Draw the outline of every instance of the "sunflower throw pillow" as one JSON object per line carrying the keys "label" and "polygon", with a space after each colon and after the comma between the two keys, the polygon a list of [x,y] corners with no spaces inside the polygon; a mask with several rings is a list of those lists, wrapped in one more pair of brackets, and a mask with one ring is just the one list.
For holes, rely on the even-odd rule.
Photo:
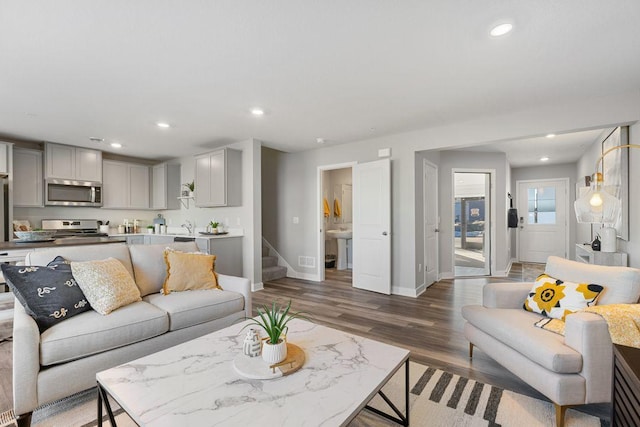
{"label": "sunflower throw pillow", "polygon": [[539,313],[548,317],[564,320],[566,315],[578,311],[595,304],[597,299],[604,288],[602,285],[582,283],[578,284],[559,280],[545,274],[541,274],[536,280],[533,287],[524,303],[523,308],[528,311]]}

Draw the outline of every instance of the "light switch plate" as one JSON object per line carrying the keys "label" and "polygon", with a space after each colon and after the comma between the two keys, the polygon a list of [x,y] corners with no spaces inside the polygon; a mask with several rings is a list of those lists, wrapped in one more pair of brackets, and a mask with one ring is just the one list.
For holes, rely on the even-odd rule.
{"label": "light switch plate", "polygon": [[293,217],[293,224],[299,224],[299,217]]}
{"label": "light switch plate", "polygon": [[379,158],[390,157],[391,155],[391,148],[384,148],[378,150],[378,156]]}

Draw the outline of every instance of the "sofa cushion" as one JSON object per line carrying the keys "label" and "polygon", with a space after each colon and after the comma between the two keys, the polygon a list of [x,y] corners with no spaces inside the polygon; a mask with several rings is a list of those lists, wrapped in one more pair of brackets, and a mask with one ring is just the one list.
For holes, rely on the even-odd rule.
{"label": "sofa cushion", "polygon": [[640,297],[640,269],[625,267],[604,266],[587,264],[580,262],[565,259],[558,257],[552,256],[548,258],[545,268],[545,273],[552,277],[567,281],[577,282],[578,283],[586,281],[604,286],[604,288],[598,300],[598,305],[614,304],[621,303],[637,303]]}
{"label": "sofa cushion", "polygon": [[133,245],[129,247],[134,273],[135,281],[143,297],[150,294],[160,292],[166,277],[166,266],[164,258],[164,250],[168,247],[178,250],[189,251],[196,251],[198,248],[195,242],[176,242],[171,244],[143,245]]}
{"label": "sofa cushion", "polygon": [[106,315],[119,308],[141,300],[140,293],[132,277],[120,261],[114,258],[109,259],[78,262],[71,262],[71,268],[73,275],[93,309],[101,314]]}
{"label": "sofa cushion", "polygon": [[112,258],[118,259],[125,267],[132,277],[134,273],[127,245],[123,243],[111,243],[107,244],[70,246],[40,249],[36,251],[29,252],[24,260],[27,265],[46,265],[57,256],[62,256],[68,261],[87,261],[99,259]]}
{"label": "sofa cushion", "polygon": [[83,312],[91,310],[90,306],[72,274],[70,265],[61,257],[57,257],[45,267],[35,266],[19,266],[2,264],[1,268],[7,283],[15,296],[23,306],[25,310],[36,322],[41,333],[56,324]]}
{"label": "sofa cushion", "polygon": [[167,276],[163,285],[163,293],[167,295],[172,292],[177,292],[189,290],[202,290],[219,288],[215,271],[215,264],[216,256],[198,252],[187,253],[167,248],[164,253],[167,272]]}
{"label": "sofa cushion", "polygon": [[244,299],[242,295],[235,292],[219,290],[193,290],[181,292],[175,292],[168,295],[156,294],[147,295],[143,300],[160,308],[168,313],[170,321],[169,329],[172,331],[219,319],[234,313],[244,311]]}
{"label": "sofa cushion", "polygon": [[523,308],[528,311],[538,313],[553,318],[564,320],[567,315],[586,308],[594,304],[604,287],[596,284],[576,283],[556,279],[546,274],[540,274],[536,280],[530,292],[524,302]]}
{"label": "sofa cushion", "polygon": [[582,368],[582,356],[564,343],[564,337],[548,331],[535,327],[534,323],[542,318],[542,316],[519,309],[491,309],[477,305],[470,305],[462,308],[462,315],[472,325],[547,369],[557,373],[579,373]]}
{"label": "sofa cushion", "polygon": [[138,342],[160,335],[168,331],[169,321],[166,313],[153,305],[140,301],[121,308],[106,316],[101,315],[94,311],[85,312],[54,326],[50,328],[41,335],[40,352],[40,364],[46,366],[81,358]]}

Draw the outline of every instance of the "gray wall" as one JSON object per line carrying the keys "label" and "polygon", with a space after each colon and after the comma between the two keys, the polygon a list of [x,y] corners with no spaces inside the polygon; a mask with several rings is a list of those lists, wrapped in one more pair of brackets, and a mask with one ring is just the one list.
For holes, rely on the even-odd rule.
{"label": "gray wall", "polygon": [[[417,188],[416,151],[456,147],[556,133],[606,127],[616,124],[635,122],[640,116],[640,91],[601,97],[568,104],[556,103],[545,108],[511,112],[502,116],[488,117],[409,132],[384,136],[337,146],[326,145],[318,149],[297,153],[276,153],[278,160],[270,159],[271,164],[278,163],[278,171],[273,171],[280,186],[277,198],[265,199],[263,209],[266,217],[278,213],[278,218],[268,218],[266,222],[277,225],[270,232],[269,240],[294,269],[313,275],[318,275],[318,265],[313,269],[298,267],[297,256],[302,255],[317,257],[318,233],[317,166],[355,161],[362,162],[376,160],[378,148],[392,148],[392,292],[407,295],[415,294],[417,289],[416,240],[416,200]],[[501,223],[506,223],[506,210],[498,218]],[[291,219],[294,215],[300,218],[299,224],[293,224]],[[506,199],[506,183],[499,192]],[[507,246],[506,232],[503,245]],[[504,253],[499,259],[508,259]]]}
{"label": "gray wall", "polygon": [[[570,164],[556,164],[541,166],[517,168],[513,168],[511,172],[511,186],[513,190],[511,193],[514,197],[514,207],[517,207],[517,187],[516,182],[520,180],[541,180],[563,178],[569,178],[569,210],[567,214],[569,221],[569,258],[574,260],[575,254],[576,230],[577,223],[573,208],[573,201],[575,201],[575,197],[577,166],[574,162]],[[517,233],[516,229],[511,229],[510,233],[511,251],[511,258],[515,259],[517,252]],[[523,212],[518,212],[519,216],[523,216]]]}

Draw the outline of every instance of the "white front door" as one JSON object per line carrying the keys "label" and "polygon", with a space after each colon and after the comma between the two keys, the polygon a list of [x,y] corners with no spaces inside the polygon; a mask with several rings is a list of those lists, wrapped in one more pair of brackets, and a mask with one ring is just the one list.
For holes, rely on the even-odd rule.
{"label": "white front door", "polygon": [[423,164],[424,174],[423,190],[424,210],[424,274],[425,286],[427,287],[437,281],[439,272],[438,260],[438,194],[438,175],[437,166],[424,160]]}
{"label": "white front door", "polygon": [[391,294],[391,238],[390,221],[391,217],[390,176],[390,158],[377,161],[355,165],[353,169],[353,287],[386,294]]}
{"label": "white front door", "polygon": [[526,262],[545,263],[550,255],[566,257],[567,253],[568,229],[567,225],[568,197],[568,189],[569,179],[560,179],[533,181],[517,181],[518,216],[519,220],[518,229],[519,261]]}

